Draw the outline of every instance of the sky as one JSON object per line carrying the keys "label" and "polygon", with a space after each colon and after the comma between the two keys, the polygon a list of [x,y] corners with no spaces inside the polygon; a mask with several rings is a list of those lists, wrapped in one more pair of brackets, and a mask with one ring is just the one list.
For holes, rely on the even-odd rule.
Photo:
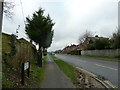
{"label": "sky", "polygon": [[[118,1],[120,0],[12,0],[13,3],[14,1],[15,6],[13,10],[14,14],[13,18],[11,19],[8,18],[4,16],[3,21],[3,27],[2,31],[9,34],[15,34],[16,30],[18,27],[19,24],[20,26],[18,36],[20,38],[24,37],[22,38],[28,39],[27,35],[25,33],[25,24],[24,22],[26,17],[30,16],[41,7],[41,8],[45,9],[44,15],[50,14],[50,16],[55,24],[53,28],[54,30],[54,35],[52,43],[50,48],[48,48],[48,51],[53,51],[61,49],[63,49],[65,46],[73,44],[78,44],[79,42],[78,40],[80,35],[82,35],[86,30],[90,31],[95,35],[97,35],[103,37],[109,37],[109,39],[112,35],[112,33],[116,31],[118,24]],[[23,7],[23,12],[22,10]],[[8,1],[10,0],[6,0]]]}

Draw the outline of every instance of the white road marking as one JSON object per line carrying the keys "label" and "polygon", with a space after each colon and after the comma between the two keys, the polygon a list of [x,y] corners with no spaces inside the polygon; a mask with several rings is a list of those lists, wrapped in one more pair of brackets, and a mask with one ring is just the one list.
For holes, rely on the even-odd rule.
{"label": "white road marking", "polygon": [[97,64],[95,64],[95,65],[106,68],[110,69],[115,70],[117,71],[118,69],[113,68],[101,65]]}

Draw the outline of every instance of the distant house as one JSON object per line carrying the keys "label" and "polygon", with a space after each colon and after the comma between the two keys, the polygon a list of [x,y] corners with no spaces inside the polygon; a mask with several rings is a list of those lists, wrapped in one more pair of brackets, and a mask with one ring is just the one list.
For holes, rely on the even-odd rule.
{"label": "distant house", "polygon": [[91,43],[94,43],[96,39],[110,39],[108,38],[102,37],[98,37],[98,35],[94,36],[96,37],[90,37],[86,38],[86,40],[84,42],[79,44],[80,51],[81,50],[86,50],[87,49],[87,45]]}
{"label": "distant house", "polygon": [[66,53],[70,50],[69,46],[66,46],[62,51],[62,53]]}
{"label": "distant house", "polygon": [[61,53],[63,51],[61,50],[56,50],[55,53]]}
{"label": "distant house", "polygon": [[62,53],[66,53],[70,51],[77,50],[79,50],[79,45],[72,44],[71,46],[66,46],[62,51]]}

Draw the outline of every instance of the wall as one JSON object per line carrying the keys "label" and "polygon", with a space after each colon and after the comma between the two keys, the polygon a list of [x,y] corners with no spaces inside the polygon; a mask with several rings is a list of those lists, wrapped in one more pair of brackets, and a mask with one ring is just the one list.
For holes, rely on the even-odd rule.
{"label": "wall", "polygon": [[4,60],[2,60],[4,64],[11,66],[16,68],[21,67],[21,63],[26,61],[30,61],[32,63],[36,61],[37,59],[37,51],[34,45],[29,42],[26,40],[22,38],[23,39],[17,39],[13,37],[14,41],[13,43],[12,36],[4,33],[2,33],[2,59]]}
{"label": "wall", "polygon": [[81,55],[90,56],[95,56],[108,57],[120,57],[120,49],[112,49],[110,50],[89,50],[81,51]]}

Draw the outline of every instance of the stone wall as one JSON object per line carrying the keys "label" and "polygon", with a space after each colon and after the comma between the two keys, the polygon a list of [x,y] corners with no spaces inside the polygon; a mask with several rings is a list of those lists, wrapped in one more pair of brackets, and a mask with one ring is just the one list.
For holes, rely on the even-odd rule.
{"label": "stone wall", "polygon": [[120,49],[111,49],[109,50],[89,50],[81,51],[81,55],[88,56],[94,56],[107,57],[120,57]]}
{"label": "stone wall", "polygon": [[31,61],[29,62],[34,63],[36,60],[37,62],[37,51],[35,46],[34,45],[23,38],[19,39],[15,39],[17,38],[15,37],[14,36],[3,33],[2,34],[2,62],[6,65],[12,66],[16,68],[19,67],[21,67],[21,63],[28,61]]}

